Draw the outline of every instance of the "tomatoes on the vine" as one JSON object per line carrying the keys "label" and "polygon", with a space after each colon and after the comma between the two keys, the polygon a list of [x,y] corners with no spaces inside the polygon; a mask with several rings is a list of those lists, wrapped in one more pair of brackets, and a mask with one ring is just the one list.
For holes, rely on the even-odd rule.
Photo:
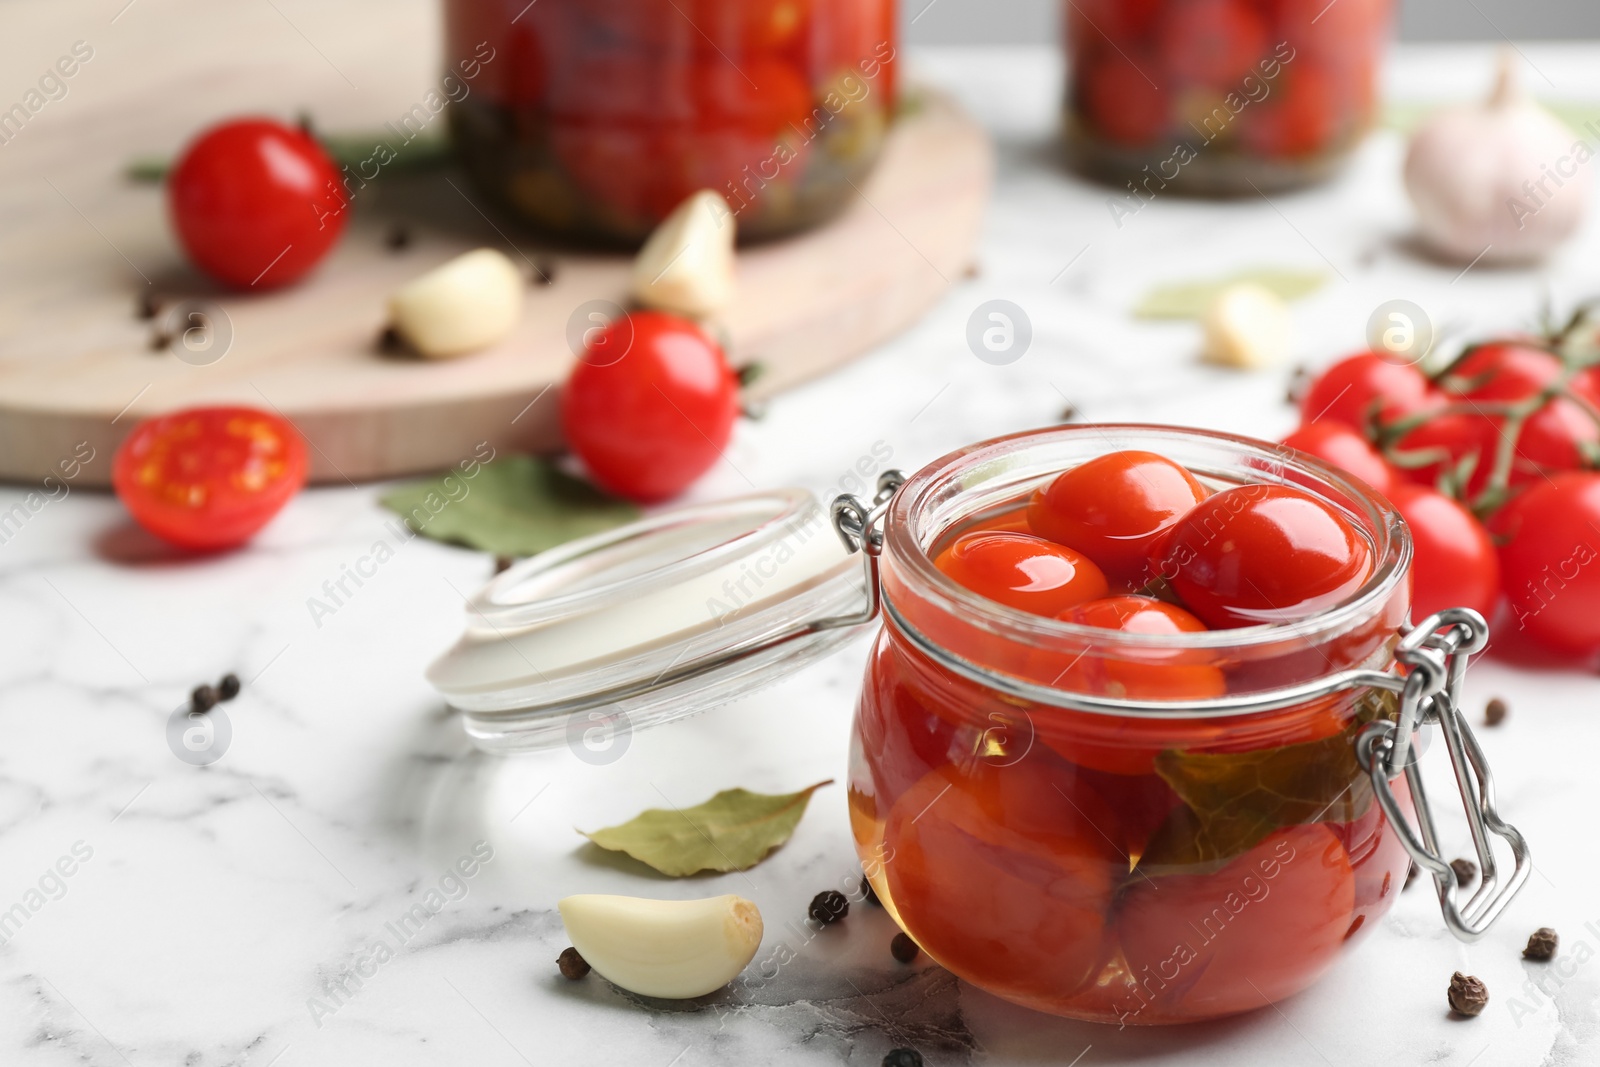
{"label": "tomatoes on the vine", "polygon": [[1442,401],[1437,391],[1424,374],[1413,365],[1397,362],[1373,352],[1363,352],[1337,362],[1317,377],[1300,401],[1302,417],[1307,423],[1331,419],[1364,431],[1376,420],[1388,422],[1438,406]]}
{"label": "tomatoes on the vine", "polygon": [[268,119],[242,119],[211,127],[186,148],[168,178],[169,209],[177,234],[194,265],[218,280],[236,288],[269,288],[289,284],[309,272],[330,250],[345,226],[347,201],[340,170],[313,138],[299,129]]}
{"label": "tomatoes on the vine", "polygon": [[1409,525],[1414,546],[1412,573],[1412,617],[1419,620],[1446,607],[1466,607],[1476,610],[1487,619],[1491,617],[1500,592],[1500,567],[1493,543],[1481,523],[1459,503],[1429,488],[1401,483],[1387,491],[1390,499]]}
{"label": "tomatoes on the vine", "polygon": [[243,407],[216,407],[184,410],[142,421],[120,446],[113,461],[113,488],[136,521],[148,531],[182,548],[212,550],[241,545],[266,524],[306,482],[307,455],[304,443],[291,424],[274,414]]}
{"label": "tomatoes on the vine", "polygon": [[1600,473],[1568,471],[1531,485],[1496,514],[1491,526],[1500,541],[1499,553],[1505,592],[1518,627],[1548,647],[1576,653],[1592,653],[1600,649]]}
{"label": "tomatoes on the vine", "polygon": [[1088,557],[1072,549],[1029,534],[978,530],[962,535],[936,557],[935,566],[956,583],[1017,610],[1043,615],[1054,615],[1083,602],[1105,596],[1109,589],[1104,574]]}
{"label": "tomatoes on the vine", "polygon": [[1153,542],[1208,493],[1188,470],[1166,458],[1149,452],[1128,450],[1102,455],[1064,472],[1035,494],[1028,509],[1028,524],[1035,534],[1086,554],[1110,578],[1128,583],[1141,580]]}
{"label": "tomatoes on the vine", "polygon": [[567,381],[560,400],[564,436],[597,484],[612,493],[642,503],[658,502],[679,494],[714,464],[726,447],[739,412],[738,377],[728,366],[720,347],[693,322],[664,312],[640,311],[621,317],[595,334]]}
{"label": "tomatoes on the vine", "polygon": [[1282,443],[1315,456],[1355,476],[1381,492],[1387,493],[1396,480],[1396,472],[1362,435],[1350,426],[1332,419],[1322,419],[1302,426],[1284,438]]}
{"label": "tomatoes on the vine", "polygon": [[1152,555],[1152,571],[1167,580],[1189,610],[1214,629],[1294,621],[1335,606],[1356,592],[1372,572],[1371,550],[1348,519],[1329,504],[1297,488],[1275,484],[1251,484],[1223,490],[1197,505],[1174,526]]}
{"label": "tomatoes on the vine", "polygon": [[1523,400],[1556,383],[1561,376],[1563,369],[1560,359],[1551,352],[1527,343],[1507,341],[1487,343],[1473,347],[1451,371],[1444,382],[1446,389],[1463,397],[1479,400]]}

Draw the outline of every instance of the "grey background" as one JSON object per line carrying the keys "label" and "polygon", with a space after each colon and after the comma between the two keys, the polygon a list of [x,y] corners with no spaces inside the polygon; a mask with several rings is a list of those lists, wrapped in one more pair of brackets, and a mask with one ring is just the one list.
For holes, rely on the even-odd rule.
{"label": "grey background", "polygon": [[[1492,40],[1507,37],[1519,40],[1557,40],[1600,36],[1600,3],[1595,0],[1399,0],[1399,27],[1402,40]],[[912,43],[975,44],[1057,41],[1061,0],[930,0],[901,0],[903,38]]]}

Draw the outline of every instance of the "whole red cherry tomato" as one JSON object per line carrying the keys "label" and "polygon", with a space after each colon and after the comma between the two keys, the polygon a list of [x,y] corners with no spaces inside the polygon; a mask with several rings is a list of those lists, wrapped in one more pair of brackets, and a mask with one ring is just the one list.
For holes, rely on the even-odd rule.
{"label": "whole red cherry tomato", "polygon": [[307,455],[303,441],[290,423],[273,414],[241,406],[189,409],[142,421],[118,448],[112,472],[114,490],[137,522],[148,531],[185,549],[212,550],[243,544],[271,519],[306,482]]}
{"label": "whole red cherry tomato", "polygon": [[644,504],[676,496],[714,464],[729,441],[739,409],[738,383],[719,346],[691,321],[660,312],[640,311],[621,317],[596,335],[569,377],[562,395],[562,423],[566,439],[598,485],[615,494]]}
{"label": "whole red cherry tomato", "polygon": [[1233,0],[1188,0],[1181,4],[1171,5],[1160,24],[1158,48],[1167,74],[1184,82],[1196,82],[1214,88],[1228,90],[1237,88],[1240,80],[1255,70],[1256,64],[1271,54],[1266,25],[1250,5],[1237,3]]}
{"label": "whole red cherry tomato", "polygon": [[1171,119],[1171,92],[1153,83],[1143,71],[1158,69],[1152,56],[1141,52],[1129,58],[1114,52],[1109,52],[1097,59],[1089,71],[1083,91],[1083,111],[1098,133],[1115,143],[1134,147],[1148,145],[1160,135]]}
{"label": "whole red cherry tomato", "polygon": [[1066,471],[1034,495],[1028,510],[1028,521],[1033,533],[1086,554],[1111,579],[1135,584],[1141,580],[1152,547],[1158,537],[1207,495],[1207,490],[1182,466],[1151,452],[1128,450],[1102,455]]}
{"label": "whole red cherry tomato", "polygon": [[1297,620],[1329,608],[1348,598],[1363,584],[1372,571],[1371,551],[1348,519],[1330,505],[1301,490],[1282,485],[1254,484],[1223,490],[1194,507],[1174,527],[1152,556],[1153,571],[1168,580],[1185,605],[1212,629]]}
{"label": "whole red cherry tomato", "polygon": [[[1072,657],[1056,684],[1066,689],[1124,699],[1151,700],[1207,699],[1221,696],[1226,690],[1226,679],[1220,668],[1205,662],[1203,653],[1147,649],[1118,650],[1109,656],[1090,654]],[[1118,596],[1094,600],[1068,609],[1058,616],[1062,621],[1123,632],[1167,636],[1206,631],[1205,625],[1192,614],[1176,606],[1145,596]]]}
{"label": "whole red cherry tomato", "polygon": [[1317,377],[1301,401],[1302,419],[1309,423],[1331,418],[1363,431],[1369,426],[1374,415],[1386,422],[1438,406],[1442,401],[1428,379],[1414,366],[1395,362],[1373,352],[1363,352],[1337,362]]}
{"label": "whole red cherry tomato", "polygon": [[1215,1017],[1256,1009],[1305,988],[1334,961],[1351,926],[1355,900],[1355,880],[1345,847],[1328,827],[1313,823],[1274,831],[1254,847],[1213,872],[1160,874],[1153,868],[1151,880],[1133,879],[1117,925],[1131,971],[1167,977],[1163,983],[1141,982],[1142,996],[1126,998],[1131,1022],[1158,1022],[1167,1016],[1188,1019]]}
{"label": "whole red cherry tomato", "polygon": [[1473,515],[1455,501],[1429,488],[1400,483],[1391,488],[1387,495],[1409,525],[1415,549],[1412,571],[1412,616],[1418,620],[1447,607],[1468,607],[1491,619],[1500,591],[1500,568],[1493,543],[1484,527]]}
{"label": "whole red cherry tomato", "polygon": [[1498,541],[1503,587],[1519,627],[1547,647],[1579,654],[1600,650],[1600,473],[1565,471],[1531,485],[1496,514],[1490,526]]}
{"label": "whole red cherry tomato", "polygon": [[1362,480],[1382,493],[1387,493],[1396,480],[1396,472],[1361,434],[1350,426],[1331,419],[1324,418],[1304,425],[1283,439],[1283,444],[1315,456]]}
{"label": "whole red cherry tomato", "polygon": [[1434,488],[1438,487],[1448,474],[1454,475],[1465,470],[1467,457],[1474,457],[1464,486],[1452,486],[1452,494],[1471,501],[1485,487],[1496,462],[1497,452],[1502,438],[1497,420],[1478,415],[1450,413],[1437,415],[1402,436],[1397,443],[1394,458],[1407,479],[1416,484]]}
{"label": "whole red cherry tomato", "polygon": [[327,254],[342,232],[348,212],[341,172],[316,141],[302,131],[268,119],[244,119],[225,123],[207,130],[186,149],[167,179],[170,213],[180,241],[194,264],[216,279],[234,287],[270,288],[291,283],[306,274]]}
{"label": "whole red cherry tomato", "polygon": [[1563,368],[1560,359],[1550,352],[1523,342],[1493,342],[1475,346],[1444,380],[1443,387],[1454,393],[1476,400],[1521,400],[1532,396],[1552,385],[1560,378]]}
{"label": "whole red cherry tomato", "polygon": [[977,531],[962,535],[936,557],[935,566],[954,581],[990,599],[1022,611],[1043,615],[1055,615],[1074,605],[1105,596],[1109,588],[1104,575],[1088,557],[1074,550],[1029,534]]}

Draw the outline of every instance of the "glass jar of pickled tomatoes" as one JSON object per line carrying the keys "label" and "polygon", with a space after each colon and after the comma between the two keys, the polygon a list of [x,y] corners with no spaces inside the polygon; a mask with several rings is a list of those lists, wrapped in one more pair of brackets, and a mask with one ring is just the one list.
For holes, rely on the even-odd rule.
{"label": "glass jar of pickled tomatoes", "polygon": [[1254,194],[1301,186],[1330,176],[1374,123],[1380,62],[1391,19],[1390,0],[1071,0],[1064,7],[1067,51],[1066,134],[1070,158],[1081,171],[1127,189],[1129,212],[1163,191],[1209,195]]}
{"label": "glass jar of pickled tomatoes", "polygon": [[1408,616],[1410,541],[1402,519],[1376,492],[1300,454],[1236,438],[1184,430],[1083,426],[997,439],[944,457],[909,480],[883,509],[880,572],[883,624],[869,659],[852,738],[849,802],[855,840],[880,901],[930,956],[962,978],[1020,1005],[1080,1019],[1129,1025],[1195,1021],[1257,1009],[1306,988],[1395,902],[1413,859],[1403,839],[1415,817],[1407,776],[1375,774],[1365,735],[1394,737],[1404,700],[1394,668]]}
{"label": "glass jar of pickled tomatoes", "polygon": [[[503,753],[565,745],[587,763],[618,759],[634,730],[687,717],[775,682],[879,622],[849,741],[848,806],[855,845],[880,902],[925,952],[963,980],[1046,1013],[1124,1025],[1190,1022],[1256,1009],[1304,989],[1392,906],[1413,864],[1433,878],[1447,926],[1466,941],[1481,936],[1530,873],[1527,844],[1496,812],[1487,762],[1457,710],[1462,671],[1488,635],[1476,613],[1454,608],[1408,626],[1411,544],[1402,517],[1370,487],[1288,447],[1190,429],[1084,424],[997,438],[943,457],[909,478],[884,471],[875,492],[840,496],[828,511],[799,489],[672,509],[516,563],[472,599],[464,635],[428,672],[480,748]],[[1482,874],[1469,900],[1443,857],[1416,756],[1435,727],[1445,740]]]}
{"label": "glass jar of pickled tomatoes", "polygon": [[540,0],[445,0],[446,62],[476,55],[483,61],[471,94],[450,108],[451,128],[459,153],[478,183],[519,216],[556,235],[636,243],[686,197],[705,188],[721,193],[735,214],[741,237],[758,239],[790,233],[823,221],[841,209],[878,157],[895,104],[896,9],[893,0]]}

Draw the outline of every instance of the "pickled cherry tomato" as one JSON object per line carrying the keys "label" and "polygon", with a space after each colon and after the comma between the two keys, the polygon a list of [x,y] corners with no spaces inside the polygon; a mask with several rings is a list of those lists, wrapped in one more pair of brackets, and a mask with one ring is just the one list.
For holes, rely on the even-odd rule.
{"label": "pickled cherry tomato", "polygon": [[[1118,649],[1110,659],[1091,654],[1075,657],[1056,683],[1070,690],[1127,699],[1150,700],[1187,700],[1215,698],[1226,691],[1225,675],[1218,667],[1205,662],[1204,652],[1178,652],[1163,650]],[[1119,596],[1090,601],[1059,614],[1062,621],[1123,632],[1165,636],[1206,631],[1205,625],[1191,613],[1171,604],[1145,596]]]}
{"label": "pickled cherry tomato", "polygon": [[1110,579],[1131,583],[1141,583],[1154,542],[1196,504],[1206,498],[1207,491],[1186,468],[1151,452],[1128,450],[1103,455],[1064,472],[1035,494],[1027,513],[1034,534],[1088,555]]}
{"label": "pickled cherry tomato", "polygon": [[1299,489],[1281,485],[1255,484],[1226,489],[1197,505],[1172,528],[1172,532],[1152,556],[1153,571],[1168,580],[1185,605],[1208,626],[1222,628],[1291,621],[1331,608],[1354,594],[1372,572],[1371,551],[1347,518],[1328,504]]}
{"label": "pickled cherry tomato", "polygon": [[1152,874],[1151,882],[1135,879],[1119,915],[1118,931],[1131,971],[1152,977],[1124,999],[1125,1022],[1157,1022],[1170,1015],[1188,1019],[1233,1014],[1266,1006],[1305,987],[1333,961],[1350,928],[1355,901],[1355,879],[1344,845],[1327,827],[1311,823],[1277,831],[1218,870],[1208,874]]}
{"label": "pickled cherry tomato", "polygon": [[964,771],[950,765],[931,772],[896,800],[884,827],[885,875],[892,905],[909,933],[941,966],[997,995],[1047,1010],[1083,987],[1101,968],[1107,954],[1105,931],[1117,875],[1126,872],[1127,860],[1113,849],[1107,837],[1115,835],[1115,813],[1083,785],[1072,780],[1070,767],[1045,750],[1036,748],[1015,765],[979,764]]}
{"label": "pickled cherry tomato", "polygon": [[1231,0],[1189,0],[1170,7],[1161,21],[1159,49],[1165,70],[1181,81],[1205,84],[1216,88],[1235,89],[1242,79],[1254,71],[1256,64],[1272,53],[1266,25],[1250,6]]}
{"label": "pickled cherry tomato", "polygon": [[1079,603],[1103,596],[1109,591],[1105,576],[1090,559],[1071,549],[1031,535],[979,530],[962,535],[936,558],[935,566],[958,584],[1015,609],[1041,615],[1055,615]]}

